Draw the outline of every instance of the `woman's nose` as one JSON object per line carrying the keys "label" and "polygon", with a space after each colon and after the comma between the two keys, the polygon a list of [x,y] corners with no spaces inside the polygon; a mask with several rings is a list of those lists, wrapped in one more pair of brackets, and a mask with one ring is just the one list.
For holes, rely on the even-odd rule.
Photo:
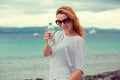
{"label": "woman's nose", "polygon": [[64,27],[65,25],[66,24],[62,22],[61,27]]}

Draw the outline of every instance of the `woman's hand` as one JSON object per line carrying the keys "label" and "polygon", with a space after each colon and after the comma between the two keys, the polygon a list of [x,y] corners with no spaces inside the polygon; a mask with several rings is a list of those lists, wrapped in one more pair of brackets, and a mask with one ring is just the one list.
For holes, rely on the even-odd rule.
{"label": "woman's hand", "polygon": [[52,33],[50,33],[46,30],[44,34],[44,40],[46,41],[46,45],[45,43],[43,51],[45,57],[49,56],[49,54],[50,56],[52,52],[50,46],[48,44],[48,39],[50,39],[50,34]]}
{"label": "woman's hand", "polygon": [[70,80],[79,80],[80,78],[83,74],[83,72],[79,69],[78,69],[67,79]]}
{"label": "woman's hand", "polygon": [[51,33],[46,30],[44,34],[44,41],[45,39],[47,43],[49,38],[50,40],[50,35]]}

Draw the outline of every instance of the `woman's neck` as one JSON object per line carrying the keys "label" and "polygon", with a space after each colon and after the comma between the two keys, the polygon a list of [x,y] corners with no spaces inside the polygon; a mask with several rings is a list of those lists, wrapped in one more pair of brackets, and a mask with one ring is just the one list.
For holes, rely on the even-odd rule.
{"label": "woman's neck", "polygon": [[66,32],[66,36],[78,36],[78,35],[75,31],[71,30],[73,31]]}

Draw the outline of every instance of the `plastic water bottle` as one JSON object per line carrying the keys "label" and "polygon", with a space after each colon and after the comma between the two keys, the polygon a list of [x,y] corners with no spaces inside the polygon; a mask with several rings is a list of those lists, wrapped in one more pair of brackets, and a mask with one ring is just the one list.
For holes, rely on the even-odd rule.
{"label": "plastic water bottle", "polygon": [[47,29],[50,34],[51,32],[50,37],[48,41],[48,45],[51,47],[55,44],[54,33],[55,33],[55,29],[53,25],[51,24],[53,23],[49,23]]}

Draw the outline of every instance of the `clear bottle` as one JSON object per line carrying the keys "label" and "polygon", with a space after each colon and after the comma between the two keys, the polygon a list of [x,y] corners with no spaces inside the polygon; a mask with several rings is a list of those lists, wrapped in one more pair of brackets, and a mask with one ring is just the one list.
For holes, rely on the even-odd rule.
{"label": "clear bottle", "polygon": [[51,24],[53,23],[49,23],[47,29],[50,34],[50,37],[48,41],[48,44],[51,48],[55,43],[54,35],[55,33],[55,29],[53,25]]}

